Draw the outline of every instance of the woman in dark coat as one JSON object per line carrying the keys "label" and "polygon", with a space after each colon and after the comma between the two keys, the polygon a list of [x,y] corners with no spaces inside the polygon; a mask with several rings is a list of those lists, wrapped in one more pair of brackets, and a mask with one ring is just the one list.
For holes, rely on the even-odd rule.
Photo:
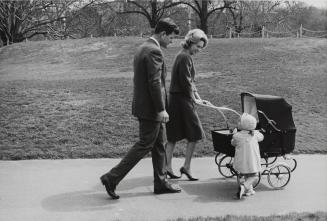
{"label": "woman in dark coat", "polygon": [[207,37],[203,31],[199,29],[193,29],[188,32],[182,44],[182,50],[177,55],[174,62],[172,70],[168,107],[169,121],[167,124],[167,133],[168,143],[166,147],[167,159],[167,175],[171,178],[177,178],[181,177],[174,174],[172,168],[172,162],[173,152],[176,142],[185,139],[187,140],[187,144],[185,156],[185,161],[183,167],[180,168],[181,175],[185,174],[189,180],[199,180],[191,175],[190,165],[194,150],[198,141],[204,138],[204,132],[195,108],[195,104],[204,102],[200,97],[197,91],[194,81],[195,75],[196,73],[192,57],[207,45],[208,41]]}

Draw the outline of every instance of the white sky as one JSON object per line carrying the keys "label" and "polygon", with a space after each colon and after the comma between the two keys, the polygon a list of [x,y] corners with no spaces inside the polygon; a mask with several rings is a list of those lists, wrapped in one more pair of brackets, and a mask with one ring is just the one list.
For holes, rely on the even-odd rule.
{"label": "white sky", "polygon": [[327,0],[299,0],[303,2],[304,2],[310,6],[314,6],[318,8],[327,8]]}

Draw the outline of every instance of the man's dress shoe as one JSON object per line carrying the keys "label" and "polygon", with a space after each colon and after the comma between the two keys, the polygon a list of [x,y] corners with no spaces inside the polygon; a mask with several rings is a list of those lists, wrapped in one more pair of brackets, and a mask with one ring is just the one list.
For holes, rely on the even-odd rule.
{"label": "man's dress shoe", "polygon": [[110,197],[115,200],[120,198],[120,196],[115,193],[115,186],[111,183],[110,182],[107,176],[105,175],[104,175],[100,177],[100,179],[103,185],[104,185],[107,192]]}
{"label": "man's dress shoe", "polygon": [[181,189],[179,187],[175,187],[170,184],[166,184],[168,185],[165,185],[165,187],[159,189],[155,188],[154,189],[154,193],[157,194],[162,194],[173,193],[177,193],[181,192]]}

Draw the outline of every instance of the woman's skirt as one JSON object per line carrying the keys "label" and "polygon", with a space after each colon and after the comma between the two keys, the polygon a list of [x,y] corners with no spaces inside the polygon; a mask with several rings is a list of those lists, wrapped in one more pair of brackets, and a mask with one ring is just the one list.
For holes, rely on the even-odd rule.
{"label": "woman's skirt", "polygon": [[194,142],[203,139],[205,136],[200,120],[197,114],[195,105],[192,100],[192,99],[180,93],[171,93],[169,97],[168,107],[169,121],[166,125],[167,133],[167,137],[168,141],[172,142],[176,142],[186,138],[190,142]]}

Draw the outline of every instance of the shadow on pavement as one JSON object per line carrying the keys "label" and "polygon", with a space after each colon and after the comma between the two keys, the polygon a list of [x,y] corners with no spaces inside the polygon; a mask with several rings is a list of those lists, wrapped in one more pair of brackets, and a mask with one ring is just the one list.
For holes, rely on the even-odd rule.
{"label": "shadow on pavement", "polygon": [[[105,209],[107,210],[111,208],[110,205],[117,203],[119,203],[119,200],[111,200],[107,194],[103,185],[99,183],[90,190],[69,192],[51,196],[44,199],[41,204],[44,209],[51,211],[59,211],[64,212],[89,210],[100,210]],[[135,197],[148,196],[152,196],[154,192],[136,192],[132,193],[123,191],[128,191],[132,190],[136,188],[152,185],[152,177],[143,177],[139,178],[134,178],[123,180],[117,189],[117,193],[123,198]]]}
{"label": "shadow on pavement", "polygon": [[[239,202],[235,197],[238,189],[238,185],[236,179],[216,178],[211,179],[203,181],[193,182],[186,181],[180,182],[180,186],[181,186],[183,190],[187,195],[196,197],[194,200],[198,202],[210,203],[213,202]],[[264,184],[260,183],[256,189],[257,192],[264,191],[272,191],[274,190],[268,187]]]}
{"label": "shadow on pavement", "polygon": [[213,179],[204,181],[192,182],[184,181],[186,182],[181,182],[180,185],[185,193],[189,195],[197,197],[193,200],[200,202],[208,203],[213,202],[219,202],[217,201],[224,202],[235,201],[234,196],[237,189],[237,185],[235,181],[234,180],[230,180],[222,179],[216,178],[218,179]]}
{"label": "shadow on pavement", "polygon": [[86,211],[94,210],[111,209],[110,204],[116,203],[118,201],[109,201],[107,196],[105,193],[101,193],[87,190],[84,191],[69,192],[52,196],[46,198],[41,202],[42,206],[45,210],[54,211],[64,212],[79,211],[88,210]]}
{"label": "shadow on pavement", "polygon": [[[178,194],[172,194],[154,195],[152,190],[153,182],[153,177],[147,176],[149,177],[140,177],[123,180],[117,188],[117,193],[124,199],[128,198],[147,197],[155,197],[160,200],[183,199],[206,203],[217,202],[239,202],[234,198],[237,190],[237,183],[235,179],[216,178],[202,181],[191,182],[186,180],[174,181],[176,180],[171,180],[171,182],[179,184],[182,189],[182,193]],[[42,207],[47,210],[52,211],[68,212],[73,211],[82,211],[103,210],[114,209],[114,204],[119,203],[119,200],[110,200],[105,191],[105,189],[100,182],[89,190],[69,192],[51,196],[42,200]],[[260,184],[256,191],[268,190],[266,186]]]}

